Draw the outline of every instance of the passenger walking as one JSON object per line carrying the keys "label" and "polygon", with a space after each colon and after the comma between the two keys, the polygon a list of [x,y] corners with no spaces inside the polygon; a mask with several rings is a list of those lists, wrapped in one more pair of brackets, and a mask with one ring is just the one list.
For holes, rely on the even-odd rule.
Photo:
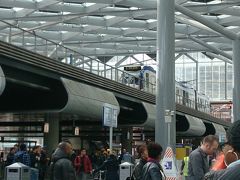
{"label": "passenger walking", "polygon": [[14,162],[19,162],[28,166],[31,166],[31,163],[30,156],[27,151],[27,148],[25,144],[21,144],[19,148],[20,149],[19,151],[15,153],[14,160]]}
{"label": "passenger walking", "polygon": [[180,174],[184,176],[185,180],[188,180],[188,170],[189,156],[185,156],[182,162],[181,169],[181,173]]}
{"label": "passenger walking", "polygon": [[119,163],[116,156],[114,154],[110,154],[108,159],[105,161],[104,162],[99,168],[94,171],[94,174],[100,171],[101,170],[106,170],[106,176],[105,180],[119,180]]}
{"label": "passenger walking", "polygon": [[96,151],[92,154],[91,159],[92,165],[94,169],[97,169],[98,168],[102,165],[105,160],[105,158],[102,158],[100,152],[101,151]]}
{"label": "passenger walking", "polygon": [[7,156],[6,166],[8,166],[14,163],[15,149],[13,146],[10,150],[10,151]]}
{"label": "passenger walking", "polygon": [[161,156],[163,150],[161,146],[159,144],[155,143],[151,143],[147,145],[148,155],[148,162],[144,165],[143,170],[143,176],[142,180],[164,180],[165,178],[165,174],[164,176],[163,170],[160,164]]}
{"label": "passenger walking", "polygon": [[128,162],[134,164],[134,159],[132,155],[130,153],[126,151],[123,155],[122,162]]}
{"label": "passenger walking", "polygon": [[72,144],[69,142],[61,142],[58,146],[58,147],[55,151],[52,156],[52,161],[50,167],[50,180],[76,180],[76,176],[75,173],[74,168],[70,159],[72,152]]}
{"label": "passenger walking", "polygon": [[80,153],[75,159],[74,164],[76,171],[77,175],[77,179],[80,180],[87,180],[89,174],[92,173],[92,165],[90,160],[88,156],[87,155],[86,150],[84,147],[80,152]]}
{"label": "passenger walking", "polygon": [[45,180],[45,178],[46,174],[49,161],[49,157],[48,159],[47,154],[45,147],[43,147],[41,151],[40,159],[39,166],[40,164],[39,171],[39,180]]}
{"label": "passenger walking", "polygon": [[123,148],[121,151],[121,153],[118,159],[119,160],[119,164],[121,164],[123,161],[123,156],[126,152],[126,149]]}
{"label": "passenger walking", "polygon": [[31,167],[34,168],[35,168],[39,169],[39,165],[41,152],[41,146],[37,146],[33,147],[32,153],[31,151],[30,153]]}
{"label": "passenger walking", "polygon": [[133,171],[132,179],[137,180],[142,180],[142,175],[143,175],[142,171],[144,166],[147,162],[148,156],[147,148],[146,145],[141,145],[137,147],[137,152],[139,156],[140,160],[139,161],[136,165]]}
{"label": "passenger walking", "polygon": [[204,138],[200,147],[191,152],[189,159],[188,170],[189,176],[189,180],[202,180],[204,179],[204,175],[210,170],[208,156],[213,154],[213,153],[217,151],[218,145],[218,139],[216,136],[212,135],[209,135]]}

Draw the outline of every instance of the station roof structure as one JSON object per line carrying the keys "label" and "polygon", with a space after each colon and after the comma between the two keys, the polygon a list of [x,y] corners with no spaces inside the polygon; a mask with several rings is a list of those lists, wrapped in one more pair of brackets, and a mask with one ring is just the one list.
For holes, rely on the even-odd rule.
{"label": "station roof structure", "polygon": [[[0,0],[0,33],[1,37],[8,36],[10,30],[6,22],[31,32],[35,34],[63,45],[80,53],[85,56],[89,56],[95,59],[106,62],[115,56],[129,56],[137,54],[146,54],[155,60],[156,48],[157,18],[157,0]],[[240,0],[175,0],[175,53],[203,52],[210,57],[216,57],[231,64],[232,48],[232,43],[231,38],[235,38],[240,30]],[[195,16],[202,18],[208,23],[218,27],[220,31],[196,20]],[[16,38],[11,41],[21,42],[21,34],[15,34]],[[182,9],[189,10],[194,16],[186,16]],[[29,38],[29,43],[35,39]]]}

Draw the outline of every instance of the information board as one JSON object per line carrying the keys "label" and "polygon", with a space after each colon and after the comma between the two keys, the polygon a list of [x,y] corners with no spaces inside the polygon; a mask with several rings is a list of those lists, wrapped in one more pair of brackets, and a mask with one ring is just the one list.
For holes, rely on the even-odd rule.
{"label": "information board", "polygon": [[103,124],[104,126],[113,127],[117,128],[117,120],[119,108],[116,106],[109,104],[104,104],[103,111]]}

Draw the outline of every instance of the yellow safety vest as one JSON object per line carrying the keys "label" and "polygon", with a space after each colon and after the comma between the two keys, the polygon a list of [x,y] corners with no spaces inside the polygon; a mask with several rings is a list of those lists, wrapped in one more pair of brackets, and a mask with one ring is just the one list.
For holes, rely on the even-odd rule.
{"label": "yellow safety vest", "polygon": [[183,174],[184,176],[188,176],[188,167],[189,157],[184,157],[184,163]]}

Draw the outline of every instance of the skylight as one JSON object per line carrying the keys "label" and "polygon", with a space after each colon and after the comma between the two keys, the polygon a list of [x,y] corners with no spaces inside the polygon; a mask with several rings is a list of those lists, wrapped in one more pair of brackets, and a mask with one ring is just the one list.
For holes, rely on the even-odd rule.
{"label": "skylight", "polygon": [[133,10],[138,10],[140,8],[135,7],[131,7],[128,9]]}
{"label": "skylight", "polygon": [[110,16],[108,15],[103,17],[106,19],[110,19],[115,17],[117,16]]}
{"label": "skylight", "polygon": [[18,11],[23,10],[25,8],[21,8],[16,7],[12,8],[12,9],[17,12]]}
{"label": "skylight", "polygon": [[152,22],[156,22],[158,20],[154,19],[148,19],[147,22],[151,23]]}
{"label": "skylight", "polygon": [[85,6],[88,7],[93,5],[97,3],[84,3]]}

